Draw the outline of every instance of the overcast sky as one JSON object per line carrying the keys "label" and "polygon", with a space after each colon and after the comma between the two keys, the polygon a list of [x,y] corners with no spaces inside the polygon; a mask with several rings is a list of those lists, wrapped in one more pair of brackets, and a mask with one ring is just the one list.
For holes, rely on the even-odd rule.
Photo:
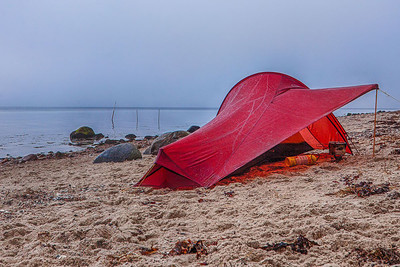
{"label": "overcast sky", "polygon": [[[89,1],[25,1],[1,0],[0,8],[0,106],[113,106],[114,102],[119,106],[218,107],[229,90],[241,79],[254,73],[266,71],[282,72],[297,78],[311,88],[320,88],[375,83],[395,97],[400,98],[399,82],[400,72],[400,0],[392,0],[276,1],[220,1],[216,0],[204,1],[161,1]],[[379,100],[379,107],[400,107],[400,104],[381,94]],[[373,107],[373,92],[354,104],[362,107]]]}

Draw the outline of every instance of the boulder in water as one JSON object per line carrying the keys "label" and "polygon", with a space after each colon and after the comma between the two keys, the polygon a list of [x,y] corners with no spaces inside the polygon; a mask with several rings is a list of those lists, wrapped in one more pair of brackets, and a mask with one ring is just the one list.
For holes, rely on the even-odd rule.
{"label": "boulder in water", "polygon": [[108,149],[103,152],[97,157],[96,158],[93,163],[112,162],[122,162],[128,160],[140,159],[142,156],[140,152],[137,148],[137,147],[130,143],[123,143],[125,144],[120,144],[112,147]]}
{"label": "boulder in water", "polygon": [[89,141],[93,142],[95,138],[95,133],[92,128],[91,128],[87,126],[83,126],[74,131],[70,134],[70,140],[73,142],[78,142],[78,143],[82,141]]}

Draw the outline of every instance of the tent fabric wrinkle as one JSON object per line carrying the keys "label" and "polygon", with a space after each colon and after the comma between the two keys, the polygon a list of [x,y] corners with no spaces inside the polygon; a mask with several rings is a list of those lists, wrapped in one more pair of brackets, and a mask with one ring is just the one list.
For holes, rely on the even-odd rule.
{"label": "tent fabric wrinkle", "polygon": [[[330,141],[339,141],[348,143],[347,134],[332,112],[368,92],[378,88],[377,84],[346,87],[318,89],[311,89],[296,79],[284,74],[269,72],[263,72],[244,78],[231,89],[223,101],[215,118],[195,132],[171,144],[161,148],[155,162],[155,167],[144,176],[137,185],[161,188],[166,187],[174,189],[200,187],[210,187],[222,179],[256,163],[267,160],[275,160],[286,156],[295,155],[314,149],[327,149]],[[349,144],[346,152],[351,153]]]}

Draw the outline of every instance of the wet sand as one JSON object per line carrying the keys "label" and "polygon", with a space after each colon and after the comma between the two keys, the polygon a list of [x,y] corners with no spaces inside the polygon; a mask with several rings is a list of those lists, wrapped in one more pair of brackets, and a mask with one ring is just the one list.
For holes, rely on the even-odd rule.
{"label": "wet sand", "polygon": [[[0,266],[198,266],[207,264],[215,266],[371,266],[372,260],[363,261],[354,249],[389,248],[400,245],[400,199],[392,192],[400,191],[400,118],[400,112],[378,113],[377,148],[376,158],[372,158],[373,114],[353,115],[339,118],[358,150],[358,155],[348,156],[340,162],[319,162],[315,165],[284,169],[274,173],[260,172],[258,177],[238,183],[222,183],[210,189],[200,188],[188,191],[154,190],[150,188],[138,188],[132,187],[150,167],[155,157],[146,155],[140,160],[130,162],[93,164],[93,160],[99,154],[94,150],[68,157],[37,160],[18,164],[0,163]],[[379,185],[389,183],[390,192],[363,197],[345,193],[344,177],[350,179],[357,176],[357,182],[364,181]],[[277,251],[268,251],[258,248],[269,243],[294,241],[300,234],[318,244],[309,248],[307,254],[298,253],[288,248]],[[167,255],[178,240],[204,240],[209,255]],[[154,253],[146,256],[139,253],[142,247],[159,249]]]}

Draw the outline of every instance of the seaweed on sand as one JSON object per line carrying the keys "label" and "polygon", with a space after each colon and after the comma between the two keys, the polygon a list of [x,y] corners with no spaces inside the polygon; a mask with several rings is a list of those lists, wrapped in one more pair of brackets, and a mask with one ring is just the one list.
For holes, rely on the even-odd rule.
{"label": "seaweed on sand", "polygon": [[293,250],[291,251],[297,252],[302,254],[306,254],[308,253],[308,249],[314,245],[318,245],[319,244],[314,241],[310,240],[305,237],[301,235],[299,235],[299,236],[294,242],[290,243],[283,242],[279,242],[272,244],[267,243],[265,246],[259,247],[262,249],[268,251],[275,250],[273,251],[278,251],[286,248],[289,247]]}

